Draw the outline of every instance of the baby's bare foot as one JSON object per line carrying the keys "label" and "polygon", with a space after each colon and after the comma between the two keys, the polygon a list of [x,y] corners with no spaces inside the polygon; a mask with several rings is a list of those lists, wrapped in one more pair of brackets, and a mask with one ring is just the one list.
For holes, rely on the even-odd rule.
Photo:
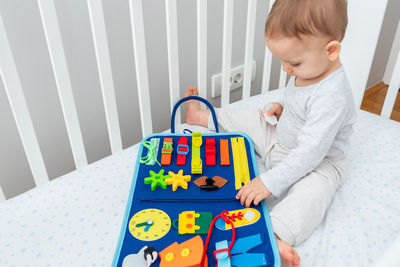
{"label": "baby's bare foot", "polygon": [[[197,124],[198,116],[199,111],[201,111],[201,109],[199,101],[194,100],[190,100],[186,102],[186,122],[189,124]],[[189,87],[184,96],[184,97],[193,96],[198,96],[198,89],[195,87]]]}
{"label": "baby's bare foot", "polygon": [[300,258],[297,253],[292,246],[288,243],[279,239],[277,239],[277,244],[281,259],[281,266],[284,267],[298,267],[300,263]]}

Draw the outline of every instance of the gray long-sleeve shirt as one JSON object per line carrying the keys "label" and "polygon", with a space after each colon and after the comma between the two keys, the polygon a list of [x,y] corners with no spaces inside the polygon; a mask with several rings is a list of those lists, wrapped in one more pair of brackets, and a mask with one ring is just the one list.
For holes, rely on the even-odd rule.
{"label": "gray long-sleeve shirt", "polygon": [[351,89],[343,65],[318,83],[302,87],[295,87],[295,80],[293,76],[284,90],[282,102],[283,112],[277,125],[276,131],[277,139],[280,145],[289,150],[288,154],[279,164],[260,176],[264,184],[274,196],[278,196],[294,183],[315,169],[325,157],[343,156],[349,145],[349,139],[352,132],[352,127],[356,119],[356,111]]}

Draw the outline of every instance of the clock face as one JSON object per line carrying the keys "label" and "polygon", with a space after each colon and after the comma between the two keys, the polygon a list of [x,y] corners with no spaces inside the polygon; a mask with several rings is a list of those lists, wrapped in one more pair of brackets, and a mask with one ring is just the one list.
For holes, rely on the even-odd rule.
{"label": "clock face", "polygon": [[136,238],[143,241],[153,241],[161,238],[166,235],[169,231],[171,227],[171,221],[169,216],[164,211],[157,209],[145,209],[140,211],[133,215],[129,222],[129,230],[132,235]]}

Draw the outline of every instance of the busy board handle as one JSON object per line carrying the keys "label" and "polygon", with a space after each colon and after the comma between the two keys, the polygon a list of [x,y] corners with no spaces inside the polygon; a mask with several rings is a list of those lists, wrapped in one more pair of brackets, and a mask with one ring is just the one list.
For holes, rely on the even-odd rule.
{"label": "busy board handle", "polygon": [[176,112],[179,106],[183,103],[189,100],[197,100],[202,102],[210,109],[213,120],[215,127],[216,132],[220,132],[218,130],[218,125],[216,115],[214,109],[210,103],[205,99],[198,96],[189,96],[179,100],[175,105],[171,116],[171,133],[175,133],[175,118]]}

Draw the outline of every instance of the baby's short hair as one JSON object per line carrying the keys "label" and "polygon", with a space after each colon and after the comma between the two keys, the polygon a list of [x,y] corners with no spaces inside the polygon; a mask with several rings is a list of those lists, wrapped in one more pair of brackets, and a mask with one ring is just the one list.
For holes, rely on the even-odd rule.
{"label": "baby's short hair", "polygon": [[265,27],[265,36],[269,38],[280,35],[288,37],[296,37],[300,39],[302,35],[314,35],[321,34],[339,41],[342,41],[344,37],[348,21],[347,14],[347,5],[346,0],[276,0],[268,16]]}

